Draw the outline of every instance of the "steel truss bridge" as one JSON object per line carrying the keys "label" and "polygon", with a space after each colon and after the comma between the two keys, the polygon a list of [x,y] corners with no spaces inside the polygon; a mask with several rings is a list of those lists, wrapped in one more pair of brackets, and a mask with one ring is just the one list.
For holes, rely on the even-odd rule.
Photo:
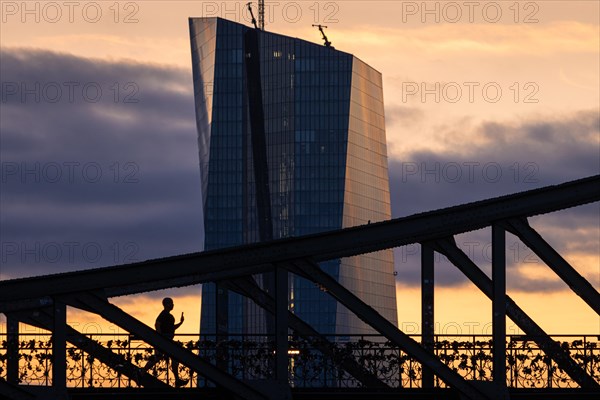
{"label": "steel truss bridge", "polygon": [[[15,399],[91,399],[111,398],[144,399],[191,399],[196,398],[264,400],[295,399],[361,399],[368,398],[463,399],[578,398],[600,399],[600,335],[572,339],[551,337],[506,294],[506,231],[515,235],[558,275],[587,305],[600,315],[600,296],[597,290],[583,277],[527,222],[530,217],[600,201],[600,175],[557,185],[337,231],[110,267],[0,282],[0,311],[7,317],[7,332],[0,348],[0,397]],[[251,299],[275,317],[274,331],[256,340],[242,337],[227,341],[175,337],[180,343],[168,339],[110,302],[109,298],[208,282],[214,282]],[[321,269],[317,263],[415,243],[421,244],[422,335],[413,338],[400,330]],[[434,252],[442,254],[492,301],[492,333],[489,337],[445,339],[434,334]],[[295,274],[315,283],[372,327],[379,337],[344,341],[322,335],[287,309],[288,273]],[[129,333],[112,341],[82,334],[66,323],[67,306],[97,314]],[[457,245],[453,236],[491,226],[492,258],[491,280]],[[149,374],[138,368],[151,347],[180,362],[193,381],[186,388],[172,388],[167,367]],[[19,322],[49,331],[44,340],[29,340],[19,330]],[[270,293],[258,286],[251,275],[274,272],[276,286]],[[507,315],[525,334],[517,337],[505,334]],[[310,373],[317,374],[317,380],[303,385]],[[104,373],[104,384],[93,385]],[[31,378],[39,372],[43,382]],[[308,353],[314,356],[307,361],[301,357]]]}

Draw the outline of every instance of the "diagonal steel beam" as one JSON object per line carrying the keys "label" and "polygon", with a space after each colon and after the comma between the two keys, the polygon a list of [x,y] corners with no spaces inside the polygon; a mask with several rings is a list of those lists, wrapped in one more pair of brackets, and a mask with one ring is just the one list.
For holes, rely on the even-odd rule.
{"label": "diagonal steel beam", "polygon": [[339,283],[330,275],[325,272],[312,260],[303,259],[284,265],[289,270],[311,281],[322,285],[337,300],[356,315],[410,355],[430,369],[445,382],[463,394],[466,398],[474,400],[485,399],[493,399],[497,397],[495,391],[490,387],[483,386],[478,387],[468,382],[457,373],[444,364],[432,353],[423,348],[420,344],[400,330],[370,306],[364,302]]}
{"label": "diagonal steel beam", "polygon": [[[310,342],[313,347],[336,361],[338,358],[335,353],[335,346],[326,337],[322,335],[310,325],[293,313],[288,312],[288,320],[289,326],[299,335]],[[260,288],[253,278],[249,277],[235,279],[224,283],[229,288],[251,299],[258,305],[273,314],[276,310],[275,299],[264,290]],[[344,357],[340,362],[341,367],[360,382],[367,387],[380,388],[386,388],[390,387],[368,371],[354,360]]]}
{"label": "diagonal steel beam", "polygon": [[505,228],[517,236],[565,282],[580,297],[600,316],[600,295],[591,284],[572,267],[555,249],[540,236],[538,232],[529,225],[526,219],[513,218],[506,221]]}
{"label": "diagonal steel beam", "polygon": [[483,228],[499,220],[543,214],[600,200],[600,175],[558,185],[427,212],[383,222],[305,236],[166,258],[125,265],[0,282],[0,312],[13,310],[17,307],[32,306],[44,300],[43,296],[61,295],[71,293],[101,290],[109,297],[124,295],[173,287],[189,286],[194,284],[265,272],[275,263],[310,257],[317,262],[356,255],[413,243],[436,240],[465,232]]}
{"label": "diagonal steel beam", "polygon": [[[71,327],[67,324],[66,336],[66,340],[73,345],[91,355],[96,359],[113,369],[113,370],[134,380],[139,384],[145,387],[156,388],[163,388],[168,387],[168,385],[147,372],[143,371],[120,355],[107,348]],[[21,312],[14,314],[21,322],[47,330],[53,331],[53,320],[47,309],[34,312]]]}
{"label": "diagonal steel beam", "polygon": [[[506,312],[510,319],[514,321],[526,334],[532,338],[544,352],[556,362],[559,367],[563,370],[576,382],[581,386],[585,388],[600,388],[599,384],[576,363],[570,356],[558,343],[551,339],[545,331],[538,325],[507,295],[506,298]],[[453,238],[451,239],[438,240],[430,245],[438,252],[446,256],[450,262],[458,268],[465,275],[491,300],[493,297],[493,285],[492,281],[456,244]]]}
{"label": "diagonal steel beam", "polygon": [[194,371],[206,377],[213,382],[243,399],[250,400],[265,400],[269,397],[247,384],[237,379],[187,350],[161,335],[143,323],[109,302],[105,299],[93,294],[79,294],[76,301],[71,304],[76,307],[81,302],[104,318],[129,332],[137,335],[145,341],[155,347],[168,356],[176,359]]}
{"label": "diagonal steel beam", "polygon": [[5,399],[3,398],[14,400],[35,400],[37,396],[23,389],[17,385],[11,384],[0,378],[0,399]]}

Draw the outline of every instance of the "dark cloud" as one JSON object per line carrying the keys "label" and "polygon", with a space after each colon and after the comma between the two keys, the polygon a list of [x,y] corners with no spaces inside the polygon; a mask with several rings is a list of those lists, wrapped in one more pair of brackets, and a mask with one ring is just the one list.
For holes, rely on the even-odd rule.
{"label": "dark cloud", "polygon": [[2,52],[1,74],[2,78],[1,145],[1,242],[0,279],[104,266],[192,252],[201,250],[203,241],[200,185],[191,71],[132,63],[107,62],[42,51],[11,50]]}
{"label": "dark cloud", "polygon": [[[433,209],[536,188],[598,174],[600,170],[600,150],[597,138],[600,131],[600,116],[594,111],[578,113],[565,120],[561,120],[551,124],[547,122],[531,122],[518,126],[501,126],[497,123],[484,124],[474,132],[465,133],[465,144],[454,151],[448,150],[439,153],[432,151],[422,151],[411,153],[403,160],[393,159],[389,161],[390,184],[393,216],[402,216]],[[553,141],[538,139],[540,130],[553,133]],[[489,138],[484,145],[477,145],[471,140],[473,136]]]}
{"label": "dark cloud", "polygon": [[[103,266],[191,252],[201,250],[203,241],[200,185],[191,71],[143,64],[100,61],[47,52],[27,50],[2,51],[1,78],[0,155],[1,159],[0,226],[2,257],[0,261],[0,279]],[[491,122],[483,124],[474,132],[464,132],[464,143],[454,151],[439,153],[428,151],[414,152],[402,160],[391,159],[389,164],[393,214],[397,217],[563,182],[599,173],[600,167],[598,143],[599,119],[596,111],[583,111],[562,119],[531,120],[516,126]],[[532,224],[559,250],[573,249],[598,255],[599,237],[589,237],[587,232],[598,228],[598,203],[532,219]],[[510,235],[508,240],[509,288],[546,291],[564,287],[550,273],[547,279],[533,280],[522,274],[518,266],[530,253]],[[489,229],[458,236],[458,244],[489,275]],[[396,249],[396,269],[403,284],[418,285],[420,278],[418,245]],[[436,283],[445,286],[462,286],[467,281],[458,270],[439,256],[436,265]],[[418,110],[392,106],[385,109],[388,123],[416,121],[424,117]],[[483,144],[476,145],[469,139],[475,135]],[[61,97],[51,90],[62,87]]]}
{"label": "dark cloud", "polygon": [[[464,132],[465,144],[454,151],[435,152],[431,151],[414,152],[402,160],[390,159],[389,167],[393,217],[398,217],[527,190],[594,175],[600,173],[600,148],[597,140],[600,130],[600,117],[596,111],[582,111],[563,119],[533,120],[517,125],[505,125],[495,122],[482,124],[475,132]],[[599,226],[600,206],[596,203],[529,219],[531,223],[559,252],[576,251],[596,256],[600,253]],[[548,268],[548,277],[541,279],[532,279],[522,273],[518,266],[528,261],[543,263],[531,251],[515,237],[508,235],[507,240],[508,283],[513,290],[550,291],[567,288],[562,282],[556,280],[553,272]],[[490,236],[489,229],[461,235],[457,240],[459,246],[489,275],[490,264]],[[406,253],[414,253],[418,246],[396,250],[396,264],[399,280],[405,284],[418,285],[420,281],[419,252],[407,259]],[[461,286],[467,281],[454,267],[440,259],[436,268],[436,283],[445,286]],[[468,139],[475,136],[478,140],[479,145]],[[592,284],[599,285],[596,277],[592,277]]]}

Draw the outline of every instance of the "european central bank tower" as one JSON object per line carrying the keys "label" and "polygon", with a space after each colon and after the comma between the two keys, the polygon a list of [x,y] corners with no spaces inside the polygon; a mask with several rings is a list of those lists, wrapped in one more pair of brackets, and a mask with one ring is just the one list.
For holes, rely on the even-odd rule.
{"label": "european central bank tower", "polygon": [[[391,218],[382,82],[381,74],[351,54],[303,40],[252,28],[220,18],[189,18],[203,204],[206,250],[305,235],[386,220]],[[391,249],[322,263],[321,267],[393,323],[397,323],[393,254]],[[201,335],[212,335],[216,333],[233,335],[266,333],[268,324],[265,312],[248,299],[209,282],[202,288]],[[289,274],[289,309],[323,334],[353,335],[373,332],[361,320],[312,283],[295,275]],[[256,281],[264,287],[267,278],[256,275]]]}

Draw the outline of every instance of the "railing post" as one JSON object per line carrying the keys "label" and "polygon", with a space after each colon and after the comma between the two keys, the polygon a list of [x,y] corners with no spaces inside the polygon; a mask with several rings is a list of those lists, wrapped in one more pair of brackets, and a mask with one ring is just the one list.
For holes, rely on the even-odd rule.
{"label": "railing post", "polygon": [[[433,354],[434,352],[434,250],[424,244],[421,244],[421,314],[422,346]],[[422,388],[434,388],[434,376],[432,370],[425,365],[422,366]]]}
{"label": "railing post", "polygon": [[289,387],[288,374],[289,361],[288,348],[288,282],[288,271],[284,268],[280,266],[275,266],[275,298],[276,302],[275,323],[276,358],[275,369],[275,373],[279,388],[278,398],[283,400],[287,399],[291,399],[291,392]]}
{"label": "railing post", "polygon": [[506,389],[506,279],[505,230],[497,224],[492,224],[492,270],[493,292],[492,301],[493,365],[493,382],[501,389]]}
{"label": "railing post", "polygon": [[589,356],[588,355],[587,336],[584,335],[583,338],[584,358],[584,370],[590,374],[590,376],[593,372],[592,367],[592,363],[589,362],[589,357],[593,355],[593,352],[590,352]]}
{"label": "railing post", "polygon": [[12,384],[18,384],[19,380],[19,321],[13,316],[6,314],[7,326],[7,381]]}
{"label": "railing post", "polygon": [[547,368],[547,388],[550,389],[552,388],[553,384],[552,380],[554,371],[553,370],[552,359],[549,357],[547,357],[547,362],[546,360]]}
{"label": "railing post", "polygon": [[56,398],[59,399],[66,398],[66,370],[67,366],[66,359],[66,326],[67,322],[66,317],[66,307],[65,303],[55,300],[53,305],[54,323],[54,327],[52,337],[52,385],[56,393]]}
{"label": "railing post", "polygon": [[515,345],[513,340],[513,336],[511,335],[509,340],[510,346],[510,352],[511,358],[513,361],[510,367],[509,375],[510,379],[510,384],[508,385],[512,388],[516,388],[515,370],[516,364],[516,360]]}
{"label": "railing post", "polygon": [[225,287],[217,282],[215,285],[215,295],[216,307],[215,305],[216,317],[216,366],[223,371],[229,371],[229,356],[228,352],[223,345],[229,338],[228,336],[229,332],[229,292]]}

